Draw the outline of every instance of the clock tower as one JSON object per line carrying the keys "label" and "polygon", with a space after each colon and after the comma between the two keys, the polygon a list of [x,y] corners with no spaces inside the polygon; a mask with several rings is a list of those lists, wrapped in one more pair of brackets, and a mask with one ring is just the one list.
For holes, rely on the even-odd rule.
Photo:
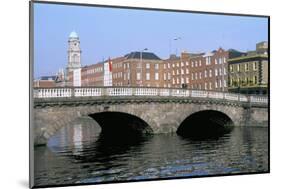
{"label": "clock tower", "polygon": [[80,41],[78,36],[76,32],[74,31],[70,33],[68,41],[68,62],[66,70],[67,72],[67,77],[69,77],[69,72],[74,71],[76,69],[82,68],[81,67],[81,56]]}

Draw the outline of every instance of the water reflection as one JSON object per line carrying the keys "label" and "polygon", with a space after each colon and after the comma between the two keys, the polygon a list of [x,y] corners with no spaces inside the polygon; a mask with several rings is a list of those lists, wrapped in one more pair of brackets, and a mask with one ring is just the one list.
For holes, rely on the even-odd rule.
{"label": "water reflection", "polygon": [[94,183],[112,181],[118,181],[176,177],[235,173],[262,172],[268,171],[268,148],[267,128],[258,128],[254,127],[236,128],[230,133],[214,139],[209,139],[193,140],[189,138],[183,138],[175,134],[162,134],[150,136],[128,137],[109,136],[101,134],[99,126],[93,120],[87,119],[77,121],[72,125],[64,128],[53,137],[49,142],[47,147],[39,147],[35,149],[35,182],[36,186],[65,184],[86,183]]}

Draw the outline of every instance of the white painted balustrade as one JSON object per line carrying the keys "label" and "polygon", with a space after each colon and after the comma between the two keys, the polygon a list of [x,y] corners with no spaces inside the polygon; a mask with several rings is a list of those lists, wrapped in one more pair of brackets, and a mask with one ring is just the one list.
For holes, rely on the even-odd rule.
{"label": "white painted balustrade", "polygon": [[188,97],[201,98],[220,99],[224,99],[232,101],[251,102],[251,103],[266,104],[268,103],[268,96],[259,96],[255,95],[249,96],[233,93],[229,93],[212,91],[196,90],[181,89],[159,88],[148,88],[142,87],[144,88],[124,87],[85,87],[81,88],[34,88],[34,98],[45,98],[80,97],[88,97],[111,96],[146,96],[179,97]]}

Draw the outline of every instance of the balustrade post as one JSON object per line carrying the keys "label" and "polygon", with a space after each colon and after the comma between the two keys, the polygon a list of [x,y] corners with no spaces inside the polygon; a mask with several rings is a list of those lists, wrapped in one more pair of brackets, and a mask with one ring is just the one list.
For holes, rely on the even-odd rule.
{"label": "balustrade post", "polygon": [[106,89],[108,88],[102,87],[104,88],[100,88],[102,89],[101,94],[102,96],[106,96]]}
{"label": "balustrade post", "polygon": [[69,90],[71,90],[71,97],[75,97],[75,88],[73,87]]}

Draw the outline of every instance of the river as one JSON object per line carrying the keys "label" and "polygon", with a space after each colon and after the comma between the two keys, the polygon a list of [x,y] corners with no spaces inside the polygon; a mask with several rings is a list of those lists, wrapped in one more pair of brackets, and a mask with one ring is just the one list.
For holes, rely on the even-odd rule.
{"label": "river", "polygon": [[258,127],[235,127],[232,132],[221,137],[213,139],[207,139],[195,140],[181,137],[176,134],[160,134],[130,139],[111,139],[100,135],[100,128],[93,120],[87,119],[82,119],[72,125],[66,126],[59,131],[49,141],[47,146],[35,147],[34,155],[35,163],[35,186],[80,184],[83,183],[100,183],[118,181],[144,180],[151,179],[185,177],[245,173],[249,173],[268,172],[269,163],[268,160],[268,128]]}

